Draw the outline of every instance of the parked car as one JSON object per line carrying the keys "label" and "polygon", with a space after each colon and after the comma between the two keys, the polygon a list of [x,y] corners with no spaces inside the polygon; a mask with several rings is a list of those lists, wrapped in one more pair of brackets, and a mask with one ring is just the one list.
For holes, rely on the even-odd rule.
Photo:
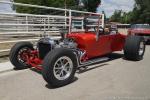
{"label": "parked car", "polygon": [[128,34],[131,35],[135,35],[144,37],[145,41],[149,41],[150,39],[150,25],[148,24],[133,24],[132,26],[131,24],[131,28],[128,30]]}
{"label": "parked car", "polygon": [[[44,80],[49,84],[54,87],[58,87],[63,86],[70,83],[74,78],[75,73],[77,69],[78,68],[100,62],[109,60],[109,58],[105,55],[107,55],[116,51],[119,51],[124,50],[124,56],[127,60],[131,60],[135,61],[142,60],[144,55],[145,49],[145,45],[144,38],[140,36],[133,35],[127,36],[120,33],[119,32],[111,34],[112,32],[106,34],[103,27],[99,28],[99,23],[98,26],[92,27],[94,31],[89,31],[85,29],[87,31],[83,32],[73,32],[66,34],[64,33],[60,35],[64,38],[58,40],[54,40],[48,37],[44,37],[39,40],[35,46],[30,42],[19,42],[14,45],[11,49],[9,58],[15,69],[22,69],[32,67],[36,68],[37,70],[41,70]],[[86,29],[86,24],[85,27]]]}

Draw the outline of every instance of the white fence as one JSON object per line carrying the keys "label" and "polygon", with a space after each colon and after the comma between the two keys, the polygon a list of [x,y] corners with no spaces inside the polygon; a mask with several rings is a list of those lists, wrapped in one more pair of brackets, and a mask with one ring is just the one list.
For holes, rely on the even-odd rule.
{"label": "white fence", "polygon": [[[104,16],[105,15],[96,13],[80,11],[67,9],[58,8],[50,7],[35,5],[18,3],[12,2],[0,1],[1,4],[8,4],[16,6],[29,7],[35,8],[38,9],[45,9],[49,10],[50,13],[46,15],[38,14],[39,15],[35,14],[15,13],[8,13],[0,12],[0,35],[1,39],[3,36],[22,36],[31,34],[33,35],[37,35],[45,33],[52,34],[56,35],[54,34],[60,33],[60,31],[63,27],[64,28],[68,29],[69,34],[70,33],[77,30],[80,31],[84,31],[84,17],[94,15],[98,16],[101,18],[99,27],[104,27]],[[23,40],[1,41],[0,40],[0,45],[6,43],[13,43],[21,41],[29,41],[27,40],[34,41],[38,39],[27,39],[29,40],[24,39]],[[9,51],[10,48],[6,49],[0,49],[0,52]]]}
{"label": "white fence", "polygon": [[68,17],[61,16],[45,15],[38,15],[28,14],[12,13],[0,13],[0,28],[1,32],[0,34],[11,34],[11,33],[13,34],[17,32],[20,33],[25,33],[23,32],[29,33],[34,32],[32,33],[36,32],[40,32],[42,31],[49,32],[58,32],[58,27],[68,27],[68,24],[65,23],[65,18],[66,18]]}
{"label": "white fence", "polygon": [[[7,4],[12,4],[16,6],[33,7],[39,9],[46,9],[50,10],[50,11],[49,15],[38,15],[30,14],[12,13],[0,13],[0,30],[4,31],[3,34],[5,31],[5,29],[8,33],[8,29],[12,32],[17,32],[15,31],[22,33],[20,32],[25,32],[44,31],[48,31],[52,32],[54,30],[58,29],[62,27],[68,27],[70,33],[71,31],[72,24],[78,22],[79,24],[73,25],[80,27],[83,31],[83,17],[87,15],[87,14],[92,15],[90,14],[102,16],[101,26],[104,27],[104,15],[103,15],[96,13],[86,12],[73,10],[67,9],[58,8],[50,7],[35,5],[26,4],[10,2],[2,1],[0,1],[0,3]],[[77,19],[74,19],[75,18]]]}

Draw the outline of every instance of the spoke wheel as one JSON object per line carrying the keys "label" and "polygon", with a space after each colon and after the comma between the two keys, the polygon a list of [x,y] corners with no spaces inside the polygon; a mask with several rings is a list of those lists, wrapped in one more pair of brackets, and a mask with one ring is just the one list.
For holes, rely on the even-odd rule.
{"label": "spoke wheel", "polygon": [[11,62],[14,66],[14,69],[20,70],[23,69],[31,67],[30,66],[27,62],[29,57],[31,54],[31,50],[34,50],[33,46],[34,45],[29,42],[19,42],[15,44],[11,49],[9,56],[9,58]]}
{"label": "spoke wheel", "polygon": [[54,72],[54,76],[59,80],[65,80],[66,79],[71,75],[73,67],[73,63],[71,59],[69,57],[65,56],[64,56],[60,58],[55,62],[53,72]]}
{"label": "spoke wheel", "polygon": [[19,62],[24,65],[27,66],[28,65],[27,62],[28,59],[30,54],[31,49],[27,47],[24,47],[26,48],[22,48],[18,53],[18,57],[17,55],[18,62]]}
{"label": "spoke wheel", "polygon": [[60,87],[68,84],[72,82],[73,81],[77,66],[77,62],[76,57],[73,51],[69,49],[63,48],[59,48],[55,49],[49,52],[45,58],[44,57],[43,66],[42,74],[44,79],[50,86],[55,87]]}

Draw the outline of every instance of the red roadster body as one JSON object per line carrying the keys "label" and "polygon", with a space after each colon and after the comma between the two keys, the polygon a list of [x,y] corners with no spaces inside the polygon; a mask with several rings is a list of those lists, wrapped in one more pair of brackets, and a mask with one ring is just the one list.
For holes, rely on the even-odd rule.
{"label": "red roadster body", "polygon": [[87,56],[89,59],[92,58],[99,56],[100,56],[111,53],[111,52],[118,51],[122,50],[124,45],[126,36],[118,33],[116,34],[102,34],[99,36],[97,42],[96,39],[96,33],[92,32],[86,32],[88,33],[82,32],[78,32],[76,33],[72,33],[68,35],[69,38],[73,38],[76,42],[78,44],[78,48],[87,52]]}

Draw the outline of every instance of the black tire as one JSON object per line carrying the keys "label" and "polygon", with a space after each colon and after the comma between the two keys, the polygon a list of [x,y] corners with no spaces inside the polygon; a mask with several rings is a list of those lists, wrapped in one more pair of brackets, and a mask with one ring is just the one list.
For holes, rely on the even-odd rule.
{"label": "black tire", "polygon": [[31,67],[27,64],[21,63],[18,59],[18,55],[21,49],[22,51],[23,48],[27,48],[33,50],[33,44],[32,44],[29,42],[19,42],[15,44],[11,49],[9,56],[9,58],[11,62],[14,66],[14,69],[18,70],[25,69],[29,67]]}
{"label": "black tire", "polygon": [[[131,60],[136,61],[142,60],[145,52],[145,45],[144,38],[140,36],[131,36],[133,35],[129,36],[126,38],[124,49],[124,55],[127,60]],[[139,52],[140,48],[140,44],[142,43],[143,45],[142,53]]]}
{"label": "black tire", "polygon": [[[59,49],[55,49],[51,51],[50,51],[44,59],[43,64],[43,68],[42,73],[43,77],[48,84],[53,87],[60,87],[68,84],[72,82],[74,78],[74,75],[76,71],[77,65],[76,57],[74,53],[73,54],[72,50],[67,49],[63,48],[57,48]],[[70,58],[73,64],[73,67],[71,73],[68,78],[64,79],[65,80],[60,80],[55,77],[53,69],[54,69],[54,66],[58,59],[64,56],[65,56],[66,56]]]}

